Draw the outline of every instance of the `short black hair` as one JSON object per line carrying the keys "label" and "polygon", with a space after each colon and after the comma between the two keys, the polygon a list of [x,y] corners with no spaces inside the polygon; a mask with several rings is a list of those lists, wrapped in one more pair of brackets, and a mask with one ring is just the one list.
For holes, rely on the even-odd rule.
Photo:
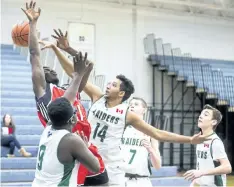
{"label": "short black hair", "polygon": [[62,97],[60,97],[51,102],[48,107],[48,113],[50,120],[52,123],[54,127],[60,127],[66,125],[73,115],[74,111],[72,106],[70,102],[66,98]]}
{"label": "short black hair", "polygon": [[143,98],[139,97],[133,97],[130,101],[130,102],[135,99],[136,100],[142,101],[141,102],[143,107],[146,108],[147,108],[147,104],[145,100]]}
{"label": "short black hair", "polygon": [[123,75],[117,75],[116,78],[120,80],[122,83],[120,85],[120,91],[124,91],[125,93],[124,98],[123,96],[122,102],[126,101],[135,91],[134,85],[133,84],[131,80],[127,78]]}

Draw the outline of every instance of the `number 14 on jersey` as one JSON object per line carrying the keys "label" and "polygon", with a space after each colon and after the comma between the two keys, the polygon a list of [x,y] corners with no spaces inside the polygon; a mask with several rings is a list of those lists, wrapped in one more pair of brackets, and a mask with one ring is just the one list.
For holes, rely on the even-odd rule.
{"label": "number 14 on jersey", "polygon": [[100,138],[100,141],[103,142],[104,142],[104,141],[106,137],[106,133],[108,129],[108,127],[109,126],[105,125],[100,129],[100,123],[97,123],[95,130],[94,129],[93,139],[96,139],[96,137]]}

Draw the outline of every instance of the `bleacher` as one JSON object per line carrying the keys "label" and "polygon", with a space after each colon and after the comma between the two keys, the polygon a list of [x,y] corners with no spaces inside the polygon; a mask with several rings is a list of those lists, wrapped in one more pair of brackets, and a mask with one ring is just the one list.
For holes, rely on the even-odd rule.
{"label": "bleacher", "polygon": [[168,43],[164,44],[162,38],[155,38],[155,34],[148,34],[144,39],[145,52],[148,56],[148,60],[152,66],[157,66],[159,70],[166,71],[169,76],[172,75],[176,76],[178,81],[185,81],[188,87],[195,87],[197,93],[205,93],[207,98],[212,99],[216,99],[218,105],[224,105],[228,106],[229,112],[234,112],[234,61],[193,58],[190,53],[182,53],[179,48],[172,48],[172,45]]}
{"label": "bleacher", "polygon": [[[16,134],[17,138],[23,147],[24,147],[32,154],[32,158],[21,158],[16,148],[15,152],[16,158],[5,158],[9,148],[1,147],[1,186],[30,186],[35,174],[36,160],[40,136],[43,130],[43,128],[37,116],[36,108],[33,91],[32,92],[31,72],[31,68],[27,58],[27,48],[15,48],[11,45],[1,45],[1,118],[6,112],[12,115],[16,125]],[[163,167],[159,170],[152,169],[153,174],[151,180],[154,186],[189,186],[189,182],[184,180],[182,177],[177,176],[177,167],[173,166],[168,167]],[[48,51],[48,53],[43,53],[41,58],[44,65],[48,65],[54,68],[60,76],[61,84],[64,84],[69,82],[68,78],[58,65],[57,59]],[[92,78],[99,87],[103,88],[105,77],[102,75],[97,75]],[[84,101],[83,103],[87,110],[89,106],[89,101]]]}

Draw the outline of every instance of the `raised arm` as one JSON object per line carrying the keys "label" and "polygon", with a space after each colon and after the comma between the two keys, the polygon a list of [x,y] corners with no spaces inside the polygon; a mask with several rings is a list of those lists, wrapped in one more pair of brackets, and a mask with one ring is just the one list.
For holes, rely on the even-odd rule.
{"label": "raised arm", "polygon": [[37,21],[40,15],[41,10],[38,7],[38,11],[35,10],[36,2],[31,1],[29,5],[26,2],[26,10],[22,9],[24,13],[25,13],[29,20],[30,31],[29,34],[29,46],[30,60],[32,71],[32,76],[33,90],[36,97],[38,98],[42,97],[45,93],[46,86],[46,82],[43,68],[40,62],[40,52],[37,35],[36,24],[37,26]]}
{"label": "raised arm", "polygon": [[180,135],[166,131],[157,129],[148,124],[134,113],[130,111],[128,111],[127,115],[127,119],[126,124],[131,124],[133,127],[147,135],[157,140],[165,142],[180,143],[190,143],[197,144],[207,140],[207,138],[199,134],[195,135],[192,137]]}
{"label": "raised arm", "polygon": [[91,67],[89,62],[87,62],[87,53],[85,53],[85,57],[83,59],[81,52],[75,55],[73,61],[74,63],[73,68],[74,66],[73,74],[73,78],[71,83],[66,91],[65,90],[64,97],[66,98],[72,103],[74,102],[78,91],[80,86],[81,81],[84,75],[88,70],[89,72],[90,67]]}
{"label": "raised arm", "polygon": [[[78,52],[78,51],[74,49],[69,45],[68,38],[67,39],[68,35],[66,31],[65,35],[62,33],[60,29],[57,30],[59,31],[54,30],[56,36],[52,35],[57,41],[57,49],[55,45],[54,46],[52,49],[53,49],[61,64],[61,65],[68,75],[70,76],[72,72],[72,65],[71,61],[64,56],[58,49],[59,48],[70,54],[72,56],[76,55]],[[103,94],[100,88],[89,82],[88,83],[88,78],[91,72],[91,69],[90,72],[87,72],[87,75],[84,76],[81,85],[81,87],[84,88],[84,92],[90,97],[93,102],[94,102],[104,95]]]}

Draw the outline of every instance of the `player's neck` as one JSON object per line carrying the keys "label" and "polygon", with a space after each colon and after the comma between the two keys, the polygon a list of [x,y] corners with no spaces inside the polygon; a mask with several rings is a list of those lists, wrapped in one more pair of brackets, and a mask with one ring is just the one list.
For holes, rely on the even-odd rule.
{"label": "player's neck", "polygon": [[72,131],[71,126],[72,125],[65,125],[61,127],[52,127],[56,130],[68,130],[70,133]]}
{"label": "player's neck", "polygon": [[208,136],[213,134],[214,132],[214,130],[212,129],[202,129],[202,133],[204,136]]}
{"label": "player's neck", "polygon": [[114,99],[116,100],[107,99],[106,102],[106,106],[107,108],[111,108],[116,106],[120,104],[121,104],[121,99]]}

